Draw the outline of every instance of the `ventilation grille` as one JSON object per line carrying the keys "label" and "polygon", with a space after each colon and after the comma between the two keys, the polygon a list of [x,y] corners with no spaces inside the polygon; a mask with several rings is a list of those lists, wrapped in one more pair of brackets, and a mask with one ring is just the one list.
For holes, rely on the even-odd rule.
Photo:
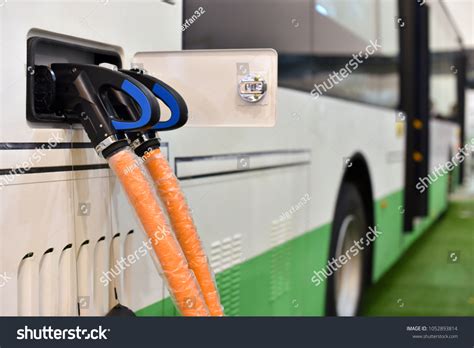
{"label": "ventilation grille", "polygon": [[50,248],[38,255],[32,252],[27,253],[19,263],[17,274],[17,307],[19,316],[73,316],[78,315],[76,297],[76,270],[74,250],[72,248],[72,244],[68,244],[61,250],[57,250]]}
{"label": "ventilation grille", "polygon": [[39,254],[31,252],[25,255],[19,263],[17,280],[17,307],[19,316],[66,316],[89,315],[105,315],[114,303],[108,294],[111,287],[100,281],[100,277],[110,269],[108,257],[114,250],[107,245],[106,237],[101,237],[93,246],[89,240],[83,241],[77,254],[72,244],[67,244],[62,250],[50,248]]}
{"label": "ventilation grille", "polygon": [[210,262],[212,268],[217,275],[217,280],[222,303],[224,307],[225,314],[229,316],[234,316],[239,314],[240,302],[240,264],[242,261],[242,234],[237,234],[235,235],[213,243],[211,249]]}
{"label": "ventilation grille", "polygon": [[290,282],[291,248],[286,242],[291,239],[293,229],[292,226],[292,218],[273,220],[270,232],[270,245],[271,249],[270,264],[270,300],[274,301],[284,294],[288,292],[290,288]]}

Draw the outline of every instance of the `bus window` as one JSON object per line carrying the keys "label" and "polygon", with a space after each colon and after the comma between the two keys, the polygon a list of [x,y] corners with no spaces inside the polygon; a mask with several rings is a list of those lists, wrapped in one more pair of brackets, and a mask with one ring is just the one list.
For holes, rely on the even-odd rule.
{"label": "bus window", "polygon": [[457,65],[458,54],[461,49],[457,34],[449,20],[447,13],[443,7],[442,3],[438,1],[430,3],[430,21],[429,36],[430,58],[430,116],[436,118],[448,119],[455,120],[458,112],[457,101],[457,75],[459,67]]}
{"label": "bus window", "polygon": [[[183,35],[183,49],[267,48],[275,48],[279,55],[279,86],[298,90],[310,93],[317,89],[318,95],[324,95],[393,108],[397,108],[399,103],[398,30],[394,20],[398,12],[397,5],[399,0],[364,0],[355,2],[346,0],[184,0]],[[197,10],[205,13],[195,20],[194,17]],[[334,77],[335,71],[338,75],[337,83]],[[193,23],[189,24],[191,17]]]}
{"label": "bus window", "polygon": [[[367,41],[374,39],[377,35],[378,7],[378,1],[374,0],[361,0],[357,1],[339,0],[316,0],[314,3],[314,8],[317,14],[331,18],[339,25],[349,31],[351,31],[357,36]],[[322,34],[327,36],[327,32]]]}

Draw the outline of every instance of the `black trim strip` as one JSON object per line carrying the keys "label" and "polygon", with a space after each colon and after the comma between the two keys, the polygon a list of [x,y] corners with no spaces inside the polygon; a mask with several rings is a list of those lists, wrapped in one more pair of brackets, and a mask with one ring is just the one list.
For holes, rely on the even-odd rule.
{"label": "black trim strip", "polygon": [[262,171],[267,170],[282,168],[294,167],[299,166],[312,164],[310,161],[303,161],[301,162],[297,162],[286,164],[277,165],[262,167],[248,169],[219,172],[186,176],[177,176],[178,179],[183,181],[186,180],[197,179],[209,177],[220,176],[235,174],[242,174],[250,172]]}
{"label": "black trim strip", "polygon": [[75,143],[58,143],[53,147],[47,142],[5,142],[0,144],[0,150],[29,150],[40,149],[41,147],[45,147],[49,150],[60,149],[70,149],[89,148],[93,148],[92,143],[83,143],[79,142]]}
{"label": "black trim strip", "polygon": [[62,172],[79,171],[88,170],[107,169],[109,168],[108,164],[91,164],[89,165],[81,165],[73,166],[69,165],[63,166],[55,166],[39,167],[31,168],[27,170],[25,168],[7,169],[0,169],[0,175],[5,175],[12,174],[16,175],[45,173]]}
{"label": "black trim strip", "polygon": [[[88,142],[82,142],[68,143],[70,142],[57,143],[54,147],[50,147],[51,145],[47,142],[0,142],[0,150],[31,150],[40,149],[44,146],[47,150],[52,149],[50,150],[61,149],[93,149],[92,143]],[[167,147],[169,146],[168,142],[164,142],[160,145],[163,147]]]}
{"label": "black trim strip", "polygon": [[[466,120],[467,116],[465,111],[466,109],[465,92],[466,94],[467,68],[467,64],[468,60],[465,52],[463,52],[457,57],[456,64],[457,68],[458,66],[457,83],[457,100],[458,110],[457,119],[460,129],[460,139],[462,146],[466,143],[467,139],[466,134]],[[465,168],[464,161],[459,164],[459,168],[460,174],[458,178],[458,184],[462,185],[464,181]]]}
{"label": "black trim strip", "polygon": [[204,160],[217,159],[233,158],[247,156],[261,156],[279,154],[292,154],[305,153],[309,153],[312,151],[309,149],[305,149],[293,150],[289,149],[287,150],[279,150],[259,151],[253,152],[231,153],[226,154],[206,155],[199,156],[179,157],[175,157],[175,162],[188,162]]}
{"label": "black trim strip", "polygon": [[406,144],[405,171],[404,176],[405,180],[403,226],[404,232],[409,233],[414,230],[414,217],[426,217],[429,212],[429,190],[420,191],[417,187],[417,180],[427,176],[429,172],[428,161],[430,157],[429,146],[430,105],[429,101],[430,97],[429,82],[430,77],[429,24],[429,6],[421,6],[415,2],[399,0],[399,7],[400,17],[407,23],[412,23],[400,29],[400,61],[401,91],[400,106],[406,115]]}
{"label": "black trim strip", "polygon": [[[28,169],[24,168],[6,168],[0,169],[0,176],[12,174],[17,175],[30,174],[47,173],[60,172],[81,171],[86,170],[109,169],[108,164],[87,164],[83,165],[70,166],[72,165],[56,166],[34,167]],[[0,150],[31,150],[40,148],[42,144],[49,144],[47,143],[0,143]],[[58,143],[62,146],[57,146],[51,149],[59,149],[92,148],[92,143]],[[165,142],[161,145],[169,149],[169,142]]]}

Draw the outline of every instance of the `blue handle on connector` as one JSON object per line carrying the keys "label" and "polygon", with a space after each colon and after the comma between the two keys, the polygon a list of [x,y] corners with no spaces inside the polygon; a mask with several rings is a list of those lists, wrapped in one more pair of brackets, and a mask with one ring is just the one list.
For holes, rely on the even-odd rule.
{"label": "blue handle on connector", "polygon": [[131,122],[112,120],[113,127],[117,130],[124,130],[137,129],[145,126],[150,120],[152,112],[150,103],[148,99],[144,93],[134,84],[128,80],[126,78],[121,85],[121,89],[132,98],[136,101],[139,106],[141,110],[141,114],[139,119],[135,121]]}
{"label": "blue handle on connector", "polygon": [[165,103],[165,105],[169,108],[171,112],[171,116],[169,120],[157,123],[156,125],[151,128],[154,130],[161,130],[175,127],[181,119],[181,110],[178,102],[169,90],[157,83],[155,83],[152,89],[153,94]]}

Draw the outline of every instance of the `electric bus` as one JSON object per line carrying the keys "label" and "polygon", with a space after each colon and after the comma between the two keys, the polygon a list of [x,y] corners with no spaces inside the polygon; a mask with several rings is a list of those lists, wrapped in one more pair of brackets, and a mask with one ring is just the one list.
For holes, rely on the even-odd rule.
{"label": "electric bus", "polygon": [[[451,16],[441,1],[412,2],[400,0],[235,0],[26,2],[10,0],[1,5],[0,104],[0,188],[1,254],[0,315],[105,315],[118,301],[142,316],[170,316],[178,314],[155,265],[155,255],[146,252],[138,261],[125,267],[121,261],[148,243],[117,181],[104,160],[97,156],[81,126],[61,123],[36,123],[28,119],[28,81],[35,73],[30,58],[33,49],[38,63],[58,54],[65,62],[77,59],[95,64],[105,62],[129,68],[137,52],[189,50],[271,48],[278,52],[278,94],[276,125],[268,128],[184,127],[176,131],[160,133],[162,146],[186,194],[216,279],[226,316],[287,316],[358,315],[365,289],[379,280],[446,209],[448,194],[462,179],[462,166],[442,175],[432,176],[437,167],[451,160],[463,143],[463,46]],[[346,255],[343,266],[333,263]]]}

